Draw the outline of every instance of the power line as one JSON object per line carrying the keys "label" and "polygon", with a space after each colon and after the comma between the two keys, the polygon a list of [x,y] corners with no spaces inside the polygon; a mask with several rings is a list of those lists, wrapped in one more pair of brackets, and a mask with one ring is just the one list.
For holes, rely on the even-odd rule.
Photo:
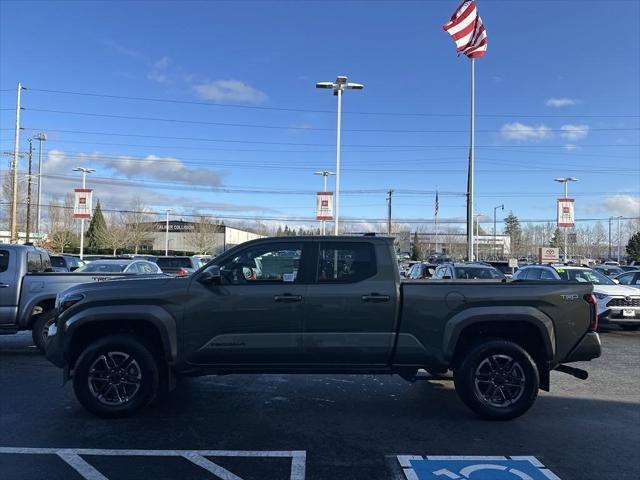
{"label": "power line", "polygon": [[[83,92],[62,90],[29,88],[33,92],[51,93],[58,94],[96,97],[140,101],[176,104],[194,105],[211,107],[274,111],[335,114],[334,110],[323,110],[286,107],[270,107],[262,106],[229,104],[197,101],[118,95],[106,94],[91,92]],[[499,118],[516,117],[539,118],[639,118],[640,115],[634,114],[534,114],[476,114],[477,117],[490,117]],[[454,117],[468,117],[468,114],[424,112],[382,112],[360,111],[344,111],[343,114],[362,115],[389,116]]]}
{"label": "power line", "polygon": [[[250,128],[305,131],[319,131],[334,132],[335,128],[289,126],[279,125],[251,124],[178,119],[174,118],[152,117],[135,116],[129,115],[71,111],[34,108],[24,108],[28,111],[81,116],[146,121],[187,124],[194,125],[203,125]],[[346,132],[369,133],[431,133],[435,134],[450,133],[465,133],[469,130],[418,130],[396,129],[342,129]],[[600,131],[639,131],[640,128],[603,128],[601,129],[589,128],[583,129],[576,129],[575,132]],[[475,130],[479,133],[496,133],[501,132],[501,130]],[[561,132],[564,130],[558,129],[549,129],[546,131],[555,132]]]}

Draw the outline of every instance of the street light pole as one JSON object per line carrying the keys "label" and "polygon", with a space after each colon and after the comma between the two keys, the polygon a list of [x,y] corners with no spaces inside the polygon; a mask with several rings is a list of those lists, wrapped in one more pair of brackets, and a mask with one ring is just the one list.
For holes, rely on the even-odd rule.
{"label": "street light pole", "polygon": [[18,192],[18,169],[19,147],[20,121],[20,114],[21,108],[20,103],[22,86],[20,82],[17,85],[17,94],[15,122],[14,149],[12,167],[12,198],[10,224],[10,243],[18,243],[17,214]]}
{"label": "street light pole", "polygon": [[[567,199],[568,197],[568,182],[576,182],[579,180],[574,177],[561,177],[553,180],[564,184],[564,198]],[[568,246],[568,227],[564,227],[564,262],[568,262],[568,256],[567,252]]]}
{"label": "street light pole", "polygon": [[365,85],[354,83],[349,83],[346,76],[338,76],[335,82],[320,82],[316,83],[316,88],[333,89],[333,94],[337,96],[337,121],[336,144],[336,174],[335,203],[334,226],[334,235],[338,235],[339,231],[339,220],[340,212],[339,208],[340,194],[340,164],[341,142],[341,122],[342,100],[342,94],[345,89],[363,89]]}
{"label": "street light pole", "polygon": [[[82,173],[82,189],[85,190],[86,188],[86,175],[95,172],[95,169],[88,168],[82,167],[77,167],[72,171],[77,171]],[[81,217],[80,240],[80,250],[79,255],[81,260],[83,259],[84,245],[84,231],[85,219]]]}
{"label": "street light pole", "polygon": [[168,256],[169,244],[169,215],[172,210],[170,209],[166,209],[165,235],[165,256]]}
{"label": "street light pole", "polygon": [[29,143],[28,165],[27,188],[27,203],[25,240],[25,244],[30,242],[31,224],[32,184],[32,167],[33,145],[32,138],[28,139]]}
{"label": "street light pole", "polygon": [[503,212],[504,210],[504,204],[494,207],[494,216],[493,237],[493,241],[494,259],[497,260],[497,226],[496,215],[497,209],[501,208]]}
{"label": "street light pole", "polygon": [[[327,193],[327,177],[332,175],[336,175],[335,173],[327,170],[322,170],[324,171],[315,172],[314,175],[319,175],[323,177],[323,192]],[[326,233],[326,222],[325,220],[321,220],[321,235],[325,235]]]}
{"label": "street light pole", "polygon": [[37,134],[34,138],[39,141],[38,164],[38,175],[37,194],[36,217],[36,224],[35,228],[36,232],[40,233],[41,208],[42,200],[41,202],[42,186],[42,142],[47,140],[47,135],[41,132]]}

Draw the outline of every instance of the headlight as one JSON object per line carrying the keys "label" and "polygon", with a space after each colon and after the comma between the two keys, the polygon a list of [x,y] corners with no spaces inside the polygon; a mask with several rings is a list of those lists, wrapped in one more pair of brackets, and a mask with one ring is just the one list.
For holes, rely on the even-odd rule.
{"label": "headlight", "polygon": [[56,308],[59,315],[77,303],[84,299],[84,295],[77,293],[67,293],[69,294],[58,295],[56,298]]}
{"label": "headlight", "polygon": [[594,293],[597,299],[602,300],[606,298],[607,298],[608,295],[601,293]]}

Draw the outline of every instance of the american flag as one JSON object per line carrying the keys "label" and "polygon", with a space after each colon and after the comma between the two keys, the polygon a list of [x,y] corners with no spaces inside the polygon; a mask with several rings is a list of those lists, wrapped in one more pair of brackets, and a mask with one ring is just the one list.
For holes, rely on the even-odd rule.
{"label": "american flag", "polygon": [[465,0],[456,10],[448,23],[443,26],[443,29],[451,35],[456,44],[456,49],[458,53],[463,53],[470,58],[483,57],[487,49],[487,34],[482,21],[477,12],[477,8],[474,1],[469,1]]}

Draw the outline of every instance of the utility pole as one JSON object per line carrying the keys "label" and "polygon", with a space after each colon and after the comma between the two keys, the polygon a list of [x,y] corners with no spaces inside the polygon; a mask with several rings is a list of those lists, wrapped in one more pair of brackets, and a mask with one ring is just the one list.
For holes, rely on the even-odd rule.
{"label": "utility pole", "polygon": [[618,222],[618,235],[617,260],[619,264],[621,260],[621,222],[622,216],[618,216],[617,218]]}
{"label": "utility pole", "polygon": [[40,233],[41,210],[42,178],[42,142],[47,140],[47,135],[41,132],[37,134],[34,138],[39,141],[38,164],[38,175],[37,194],[36,217],[36,222],[35,231]]}
{"label": "utility pole", "polygon": [[26,226],[26,230],[25,234],[26,238],[25,242],[30,243],[31,222],[31,206],[32,194],[31,196],[32,188],[32,167],[33,145],[32,139],[30,137],[29,141],[28,168],[28,175],[27,180],[28,184],[27,189],[27,211]]}
{"label": "utility pole", "polygon": [[20,105],[22,85],[18,81],[17,88],[16,113],[13,157],[12,168],[12,198],[10,224],[10,243],[18,243],[17,215],[18,191],[18,167],[19,147],[20,117],[21,105]]}
{"label": "utility pole", "polygon": [[168,256],[169,246],[169,215],[172,210],[167,208],[166,212],[165,231],[165,256]]}
{"label": "utility pole", "polygon": [[609,227],[608,232],[608,255],[607,259],[611,261],[612,251],[612,224],[611,226],[612,217],[609,217],[608,226]]}
{"label": "utility pole", "polygon": [[387,226],[387,234],[390,235],[392,234],[392,198],[393,190],[389,189],[387,193],[388,193],[387,200],[388,207]]}
{"label": "utility pole", "polygon": [[498,209],[502,209],[503,212],[504,210],[504,204],[494,207],[494,215],[493,236],[493,242],[494,260],[497,260],[497,228],[496,213]]}

